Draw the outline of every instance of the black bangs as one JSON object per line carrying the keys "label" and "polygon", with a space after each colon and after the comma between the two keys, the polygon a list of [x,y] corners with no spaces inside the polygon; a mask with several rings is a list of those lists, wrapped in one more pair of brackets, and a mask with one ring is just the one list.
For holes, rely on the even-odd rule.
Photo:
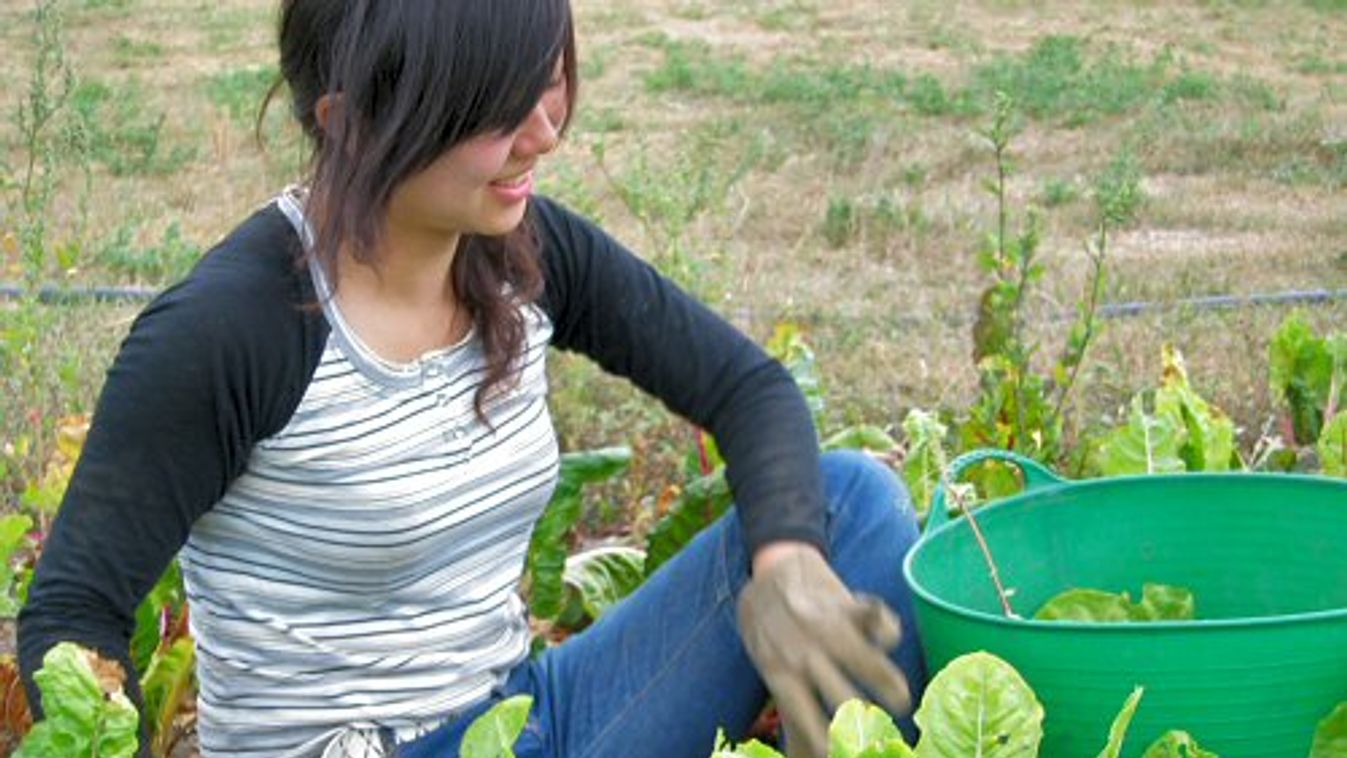
{"label": "black bangs", "polygon": [[[278,29],[281,72],[291,94],[295,116],[313,144],[308,211],[314,227],[314,240],[307,253],[328,273],[335,288],[340,284],[338,262],[348,251],[357,262],[378,265],[390,199],[399,185],[465,139],[519,127],[542,101],[560,66],[567,120],[574,111],[577,66],[570,0],[282,0]],[[518,303],[534,301],[543,291],[541,261],[528,219],[502,236],[462,237],[445,285],[479,329],[487,370],[473,400],[481,419],[486,398],[512,381],[524,351],[528,329]]]}
{"label": "black bangs", "polygon": [[383,191],[427,165],[453,145],[483,133],[509,130],[522,123],[547,89],[558,59],[567,54],[573,33],[568,0],[365,0],[349,15],[333,52],[333,78],[328,91],[338,93],[345,107],[346,145],[358,154],[377,156],[387,170]]}

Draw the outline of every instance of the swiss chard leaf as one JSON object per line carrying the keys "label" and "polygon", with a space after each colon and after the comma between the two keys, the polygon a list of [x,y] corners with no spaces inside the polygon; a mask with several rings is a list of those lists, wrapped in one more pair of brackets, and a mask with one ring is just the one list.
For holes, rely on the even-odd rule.
{"label": "swiss chard leaf", "polygon": [[799,327],[790,323],[778,323],[775,328],[765,347],[766,352],[781,363],[794,379],[804,396],[815,423],[816,428],[820,428],[825,407],[824,391],[815,355],[803,336]]}
{"label": "swiss chard leaf", "polygon": [[727,511],[733,498],[722,470],[712,474],[692,481],[680,493],[666,516],[658,522],[649,535],[646,550],[645,571],[647,578],[686,545],[703,529],[712,523]]}
{"label": "swiss chard leaf", "polygon": [[566,561],[563,580],[567,587],[578,594],[580,602],[589,618],[596,619],[609,608],[631,593],[643,582],[645,577],[644,569],[645,553],[639,549],[627,547],[604,547],[585,551],[569,557]]}
{"label": "swiss chard leaf", "polygon": [[1325,340],[1316,336],[1302,314],[1297,312],[1287,317],[1268,346],[1269,383],[1274,395],[1290,410],[1294,434],[1298,442],[1307,443],[1317,439],[1323,419],[1323,409],[1328,397],[1334,369],[1334,359]]}
{"label": "swiss chard leaf", "polygon": [[515,758],[514,747],[526,724],[533,701],[531,696],[521,695],[506,699],[496,704],[474,721],[465,732],[460,749],[460,758]]}
{"label": "swiss chard leaf", "polygon": [[1217,754],[1202,749],[1194,739],[1188,733],[1176,730],[1167,732],[1151,745],[1147,749],[1141,758],[1220,758]]}
{"label": "swiss chard leaf", "polygon": [[1131,619],[1131,602],[1126,593],[1112,593],[1090,589],[1071,589],[1059,594],[1051,599],[1038,610],[1034,617],[1038,620],[1055,621],[1069,620],[1074,621],[1107,623],[1112,622],[1125,622]]}
{"label": "swiss chard leaf", "polygon": [[896,758],[912,754],[892,718],[880,708],[854,699],[843,704],[835,714],[829,729],[830,758],[861,758],[865,756],[892,756]]}
{"label": "swiss chard leaf", "polygon": [[1309,758],[1341,758],[1347,755],[1347,702],[1338,704],[1332,712],[1319,722],[1313,741]]}
{"label": "swiss chard leaf", "polygon": [[1233,421],[1220,409],[1207,403],[1190,385],[1181,354],[1169,344],[1163,347],[1163,369],[1161,386],[1156,393],[1155,405],[1157,415],[1165,416],[1185,432],[1179,452],[1187,471],[1227,471],[1235,451],[1235,431]]}
{"label": "swiss chard leaf", "polygon": [[1347,409],[1340,412],[1324,427],[1317,446],[1323,474],[1338,477],[1347,477]]}
{"label": "swiss chard leaf", "polygon": [[33,519],[25,514],[9,514],[0,519],[0,617],[12,618],[18,613],[21,604],[13,587],[16,573],[13,563],[15,553],[24,546],[28,534],[33,527]]}
{"label": "swiss chard leaf", "polygon": [[1104,476],[1182,472],[1185,468],[1180,449],[1185,431],[1181,421],[1162,413],[1148,414],[1142,394],[1133,398],[1128,423],[1108,433],[1097,451],[1098,468]]}
{"label": "swiss chard leaf", "polygon": [[833,434],[821,441],[820,446],[823,451],[845,449],[872,451],[876,453],[888,453],[894,450],[898,445],[897,441],[881,428],[871,425],[855,425],[843,429]]}
{"label": "swiss chard leaf", "polygon": [[531,539],[526,570],[532,612],[541,619],[555,618],[563,609],[565,597],[563,577],[568,550],[568,534],[582,514],[583,506],[581,492],[584,485],[605,481],[630,466],[631,452],[629,448],[609,448],[562,455],[558,484],[551,500],[535,527]]}
{"label": "swiss chard leaf", "polygon": [[1036,755],[1042,738],[1043,708],[1026,682],[1010,664],[986,652],[976,652],[955,659],[930,681],[915,719],[923,734],[914,754],[921,758],[965,758],[976,755],[985,758],[1031,757]]}
{"label": "swiss chard leaf", "polygon": [[141,685],[145,701],[145,714],[150,720],[153,743],[151,753],[156,756],[168,756],[174,739],[174,721],[187,700],[194,696],[195,671],[196,659],[194,641],[188,636],[175,641],[165,650],[154,656],[141,679]]}
{"label": "swiss chard leaf", "polygon": [[925,513],[929,510],[935,491],[940,483],[942,473],[948,465],[948,460],[944,447],[944,441],[948,433],[948,427],[939,421],[936,415],[913,408],[902,423],[907,442],[907,453],[904,460],[902,474],[911,494],[918,513]]}
{"label": "swiss chard leaf", "polygon": [[34,726],[15,753],[15,758],[69,758],[74,755],[100,758],[133,758],[138,748],[139,716],[134,706],[123,692],[124,676],[120,670],[109,672],[106,663],[96,660],[93,654],[72,643],[60,643],[46,653],[41,669],[33,675],[41,694],[45,718]]}
{"label": "swiss chard leaf", "polygon": [[781,753],[757,740],[752,740],[746,743],[736,746],[729,743],[722,730],[718,730],[716,739],[711,758],[784,758]]}
{"label": "swiss chard leaf", "polygon": [[1143,586],[1143,597],[1139,603],[1134,603],[1127,592],[1113,593],[1092,589],[1070,589],[1052,598],[1037,611],[1034,618],[1039,620],[1058,621],[1064,620],[1099,623],[1112,623],[1192,620],[1195,616],[1195,600],[1192,592],[1182,587],[1149,583]]}
{"label": "swiss chard leaf", "polygon": [[1143,687],[1136,687],[1126,700],[1122,708],[1115,718],[1110,728],[1108,741],[1097,758],[1120,758],[1123,745],[1128,729],[1138,707],[1144,691]]}
{"label": "swiss chard leaf", "polygon": [[161,623],[165,614],[175,618],[184,611],[185,593],[181,571],[178,562],[173,560],[158,581],[136,610],[136,624],[130,646],[133,663],[138,671],[146,671],[151,664],[151,658],[164,642],[161,638]]}

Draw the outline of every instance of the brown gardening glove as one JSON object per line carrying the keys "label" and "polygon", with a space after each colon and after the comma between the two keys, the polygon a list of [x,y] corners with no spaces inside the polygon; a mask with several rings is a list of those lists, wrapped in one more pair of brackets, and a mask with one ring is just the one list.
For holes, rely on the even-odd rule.
{"label": "brown gardening glove", "polygon": [[749,654],[775,701],[784,723],[789,758],[826,758],[829,714],[849,699],[862,697],[858,684],[894,713],[906,714],[910,707],[910,693],[904,676],[885,653],[900,642],[900,626],[897,618],[880,599],[852,595],[815,547],[800,545],[756,572],[743,590],[738,601],[739,630]]}

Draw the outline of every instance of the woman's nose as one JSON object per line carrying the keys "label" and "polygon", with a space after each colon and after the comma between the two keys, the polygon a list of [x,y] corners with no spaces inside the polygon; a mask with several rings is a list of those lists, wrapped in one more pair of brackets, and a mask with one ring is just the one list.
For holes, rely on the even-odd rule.
{"label": "woman's nose", "polygon": [[547,107],[546,98],[538,103],[516,133],[514,152],[524,158],[548,153],[555,149],[559,141],[559,125],[552,118]]}

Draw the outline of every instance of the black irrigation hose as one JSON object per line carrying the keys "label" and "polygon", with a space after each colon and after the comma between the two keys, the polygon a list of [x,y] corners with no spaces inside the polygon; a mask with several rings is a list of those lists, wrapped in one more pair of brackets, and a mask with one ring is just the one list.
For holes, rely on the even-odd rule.
{"label": "black irrigation hose", "polygon": [[[1106,319],[1128,318],[1155,312],[1181,310],[1208,311],[1267,305],[1323,304],[1347,299],[1347,289],[1330,290],[1318,289],[1235,295],[1204,296],[1164,302],[1151,302],[1139,301],[1101,304],[1097,312],[1098,317]],[[71,304],[84,302],[107,303],[142,303],[150,300],[161,291],[155,288],[126,286],[99,286],[70,289],[46,284],[38,291],[38,300],[45,304]],[[0,299],[14,300],[24,296],[24,288],[14,284],[0,284]],[[1052,320],[1070,320],[1076,318],[1075,312],[1063,312],[1054,316]],[[919,321],[927,320],[908,317],[904,320]]]}
{"label": "black irrigation hose", "polygon": [[[52,305],[62,305],[86,302],[103,303],[139,303],[148,302],[161,291],[153,288],[126,286],[100,286],[77,288],[65,288],[52,285],[43,285],[36,294],[40,303]],[[16,300],[25,296],[24,288],[14,284],[0,284],[0,300]]]}

